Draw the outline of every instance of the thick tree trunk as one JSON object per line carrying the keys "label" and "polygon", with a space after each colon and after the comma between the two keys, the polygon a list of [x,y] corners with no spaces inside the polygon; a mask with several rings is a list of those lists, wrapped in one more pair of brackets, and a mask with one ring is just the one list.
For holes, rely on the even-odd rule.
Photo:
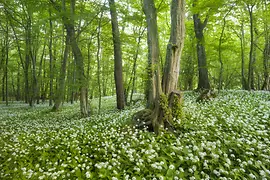
{"label": "thick tree trunk", "polygon": [[[205,44],[203,31],[207,24],[208,18],[207,16],[202,24],[201,20],[198,14],[194,14],[193,17],[194,25],[194,29],[197,41],[197,52],[198,64],[199,76],[198,85],[198,89],[210,89],[210,85],[208,77],[208,70],[207,66],[205,49],[204,44]],[[195,6],[195,4],[192,5]]]}
{"label": "thick tree trunk", "polygon": [[[152,126],[155,132],[159,133],[161,127],[169,128],[172,126],[171,121],[171,114],[169,111],[168,100],[166,95],[162,94],[162,90],[160,78],[159,61],[159,49],[158,34],[156,17],[156,12],[155,5],[153,0],[144,0],[143,7],[147,22],[148,51],[148,58],[150,70],[148,88],[151,88],[147,95],[152,95],[148,99],[148,107],[154,110],[151,112]],[[167,48],[166,65],[165,65],[163,81],[163,89],[167,95],[175,89],[177,85],[179,73],[181,52],[183,48],[184,33],[185,29],[184,22],[184,14],[185,1],[179,0],[173,0],[171,6],[171,36]]]}
{"label": "thick tree trunk", "polygon": [[119,31],[117,18],[117,14],[114,0],[109,0],[110,9],[112,28],[113,39],[114,49],[114,73],[116,90],[117,100],[117,108],[120,109],[124,109],[125,104],[124,93],[123,81],[122,64],[122,54],[120,36]]}
{"label": "thick tree trunk", "polygon": [[180,60],[184,44],[185,24],[184,26],[185,10],[185,1],[183,0],[172,0],[171,7],[171,29],[170,38],[169,42],[167,46],[166,59],[163,78],[162,83],[162,88],[164,93],[168,95],[172,92],[172,91],[177,89],[178,80],[180,69]]}
{"label": "thick tree trunk", "polygon": [[146,88],[147,103],[146,108],[150,108],[150,109],[154,108],[156,103],[158,100],[161,93],[160,71],[159,62],[159,56],[160,52],[159,47],[159,41],[157,25],[157,17],[155,5],[153,0],[144,0],[143,5],[143,10],[145,14],[146,18],[147,26],[147,31],[148,53],[148,78]]}
{"label": "thick tree trunk", "polygon": [[56,92],[55,102],[53,107],[53,111],[58,111],[60,106],[63,101],[64,103],[65,86],[66,70],[66,66],[68,58],[69,50],[69,38],[66,34],[65,41],[65,46],[61,68],[59,79],[58,86],[59,87]]}

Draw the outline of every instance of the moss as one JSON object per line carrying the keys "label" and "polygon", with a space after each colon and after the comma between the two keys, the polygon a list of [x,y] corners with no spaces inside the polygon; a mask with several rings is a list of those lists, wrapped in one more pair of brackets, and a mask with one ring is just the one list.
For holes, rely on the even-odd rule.
{"label": "moss", "polygon": [[164,118],[163,116],[164,120],[166,120],[171,121],[172,117],[172,111],[170,107],[169,109],[168,98],[163,92],[160,96],[160,105],[163,112]]}
{"label": "moss", "polygon": [[172,107],[172,116],[173,118],[178,120],[179,119],[183,119],[184,115],[183,108],[183,101],[181,97],[174,94],[173,102]]}

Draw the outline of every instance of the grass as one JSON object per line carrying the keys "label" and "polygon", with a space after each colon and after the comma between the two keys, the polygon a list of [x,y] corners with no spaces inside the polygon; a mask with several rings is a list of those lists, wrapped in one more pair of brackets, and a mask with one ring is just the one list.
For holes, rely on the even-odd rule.
{"label": "grass", "polygon": [[195,103],[198,94],[189,91],[184,94],[184,105],[185,119],[177,120],[178,128],[174,134],[165,131],[159,136],[144,130],[139,130],[128,125],[133,113],[143,108],[140,103],[123,111],[114,110],[114,97],[107,97],[103,98],[102,114],[96,115],[96,101],[92,102],[92,109],[94,113],[91,117],[80,119],[78,114],[79,108],[78,104],[72,105],[65,104],[61,112],[52,113],[46,104],[30,108],[23,104],[15,103],[7,107],[0,104],[0,179],[86,179],[138,179],[171,179],[175,180],[182,179],[270,179],[270,130],[270,92],[223,91],[216,99],[206,103]]}

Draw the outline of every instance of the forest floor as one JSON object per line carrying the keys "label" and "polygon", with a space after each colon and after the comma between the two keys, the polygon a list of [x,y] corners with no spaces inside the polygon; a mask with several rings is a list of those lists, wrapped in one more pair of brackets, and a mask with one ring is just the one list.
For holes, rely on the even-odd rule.
{"label": "forest floor", "polygon": [[92,103],[92,109],[95,114],[88,118],[79,119],[79,105],[64,104],[63,109],[59,112],[51,112],[47,104],[38,105],[34,108],[30,108],[26,105],[21,103],[13,103],[9,106],[0,105],[0,179],[32,179],[36,180],[41,179],[130,179],[134,180],[145,179],[174,179],[189,179],[193,180],[210,179],[270,179],[270,92],[224,91],[211,101],[203,103],[195,103],[198,94],[191,92],[184,93],[184,107],[185,119],[175,121],[179,125],[175,133],[164,132],[158,136],[145,130],[139,130],[129,125],[132,115],[137,111],[143,109],[143,105],[139,103],[122,111],[115,110],[115,97],[103,97],[102,114],[96,115],[96,101]]}

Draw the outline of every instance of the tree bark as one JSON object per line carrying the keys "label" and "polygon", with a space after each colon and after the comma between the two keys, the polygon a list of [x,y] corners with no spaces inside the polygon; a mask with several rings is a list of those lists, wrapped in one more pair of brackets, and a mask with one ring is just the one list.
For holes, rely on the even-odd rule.
{"label": "tree bark", "polygon": [[102,11],[98,22],[97,37],[97,52],[96,56],[97,60],[97,79],[99,95],[98,106],[98,114],[100,114],[101,106],[101,99],[102,95],[101,88],[100,71],[101,67],[100,63],[100,59],[101,53],[100,54],[101,48],[100,38],[101,30],[101,23],[103,15],[103,11]]}
{"label": "tree bark", "polygon": [[61,69],[59,79],[58,85],[59,87],[56,92],[55,101],[53,108],[53,111],[58,111],[60,106],[62,102],[64,102],[65,87],[66,69],[66,65],[68,60],[69,48],[69,38],[66,34],[65,39],[65,46],[63,58],[61,66]]}
{"label": "tree bark", "polygon": [[264,81],[261,89],[264,90],[270,90],[270,80],[269,69],[270,53],[270,40],[268,36],[266,36],[265,41],[264,56],[263,55],[264,61],[263,59],[264,71]]}
{"label": "tree bark", "polygon": [[245,75],[245,43],[244,30],[244,26],[242,21],[241,26],[241,36],[239,36],[241,44],[241,68],[242,84],[242,89],[246,90],[248,89],[246,80]]}
{"label": "tree bark", "polygon": [[133,66],[132,73],[132,81],[130,99],[130,105],[132,102],[133,96],[135,89],[136,71],[137,73],[136,69],[137,71],[137,61],[140,48],[141,39],[142,39],[145,29],[145,28],[142,30],[141,31],[142,25],[139,30],[139,36],[137,42],[136,52],[135,53]]}
{"label": "tree bark", "polygon": [[185,11],[185,1],[183,0],[172,0],[171,7],[171,29],[170,38],[169,42],[167,46],[166,59],[163,78],[162,82],[162,86],[163,92],[167,95],[171,93],[172,91],[177,89],[178,80],[179,76],[180,68],[180,60],[184,44],[185,24],[184,25]]}
{"label": "tree bark", "polygon": [[9,102],[8,101],[9,92],[8,94],[8,69],[9,53],[9,26],[7,22],[6,26],[6,30],[5,45],[5,55],[6,53],[5,58],[6,62],[5,67],[5,79],[6,77],[5,88],[6,88],[5,93],[6,106],[8,106]]}
{"label": "tree bark", "polygon": [[50,79],[49,96],[49,106],[52,106],[53,104],[53,82],[54,76],[53,63],[54,59],[52,50],[53,34],[53,26],[51,16],[52,18],[51,13],[51,9],[49,9],[49,14],[50,18],[49,23],[50,28],[49,29],[49,52],[50,66],[49,64],[50,68]]}
{"label": "tree bark", "polygon": [[[270,35],[269,37],[270,29],[269,22],[267,17],[265,17],[264,20],[264,36],[265,42],[263,54],[263,61],[264,73],[264,77],[263,84],[261,88],[263,90],[270,90],[270,77],[269,72],[270,68],[269,64],[270,58]],[[269,6],[267,6],[267,4],[266,0],[264,2],[264,10],[265,12],[269,11]]]}
{"label": "tree bark", "polygon": [[159,62],[159,56],[160,52],[159,47],[159,41],[157,23],[157,17],[155,5],[153,0],[144,0],[143,3],[143,10],[145,14],[146,18],[147,28],[147,32],[148,54],[148,78],[146,87],[146,91],[147,103],[146,108],[153,109],[161,93],[160,71]]}
{"label": "tree bark", "polygon": [[28,92],[31,92],[29,86],[29,74],[28,74],[30,63],[30,33],[31,23],[29,22],[30,20],[28,19],[26,24],[26,28],[25,30],[26,32],[25,37],[26,35],[25,40],[25,66],[24,70],[25,86],[24,92],[25,94],[25,102],[28,103],[29,103],[30,99],[29,100],[30,96],[30,93]]}
{"label": "tree bark", "polygon": [[74,24],[75,4],[75,0],[71,0],[70,6],[71,10],[71,17],[69,23],[65,19],[64,21],[68,36],[69,36],[74,57],[76,64],[76,68],[78,75],[78,79],[80,94],[80,109],[82,117],[86,117],[89,116],[90,111],[89,113],[88,96],[88,83],[86,77],[84,73],[84,60],[80,49],[76,41],[75,34]]}
{"label": "tree bark", "polygon": [[17,76],[17,86],[16,97],[16,101],[20,101],[21,99],[20,82],[21,84],[20,79],[20,75],[21,77],[20,70],[20,65],[18,62]]}
{"label": "tree bark", "polygon": [[254,89],[254,83],[252,79],[254,75],[254,55],[253,57],[254,49],[254,35],[253,18],[253,11],[254,5],[251,5],[247,4],[247,8],[249,13],[250,27],[250,48],[249,59],[249,63],[248,80],[248,90]]}
{"label": "tree bark", "polygon": [[[208,75],[208,71],[206,59],[205,46],[204,48],[205,43],[203,31],[207,24],[208,19],[208,15],[205,19],[203,23],[199,17],[199,14],[193,14],[194,28],[195,33],[197,41],[197,52],[198,64],[199,76],[198,85],[198,89],[210,89],[210,85]],[[197,0],[194,0],[193,7],[197,6],[196,5]]]}
{"label": "tree bark", "polygon": [[222,88],[223,75],[223,71],[224,67],[223,68],[222,52],[222,47],[221,49],[222,41],[222,37],[223,39],[226,23],[226,18],[232,9],[232,7],[231,7],[228,12],[227,12],[223,18],[222,32],[221,32],[219,40],[218,53],[219,60],[220,64],[219,81],[218,91],[220,91]]}
{"label": "tree bark", "polygon": [[114,74],[116,90],[117,102],[117,108],[120,109],[124,109],[125,105],[124,92],[123,81],[122,62],[122,54],[120,36],[119,29],[118,27],[117,14],[114,0],[109,0],[110,11],[111,17],[112,30],[114,49]]}

